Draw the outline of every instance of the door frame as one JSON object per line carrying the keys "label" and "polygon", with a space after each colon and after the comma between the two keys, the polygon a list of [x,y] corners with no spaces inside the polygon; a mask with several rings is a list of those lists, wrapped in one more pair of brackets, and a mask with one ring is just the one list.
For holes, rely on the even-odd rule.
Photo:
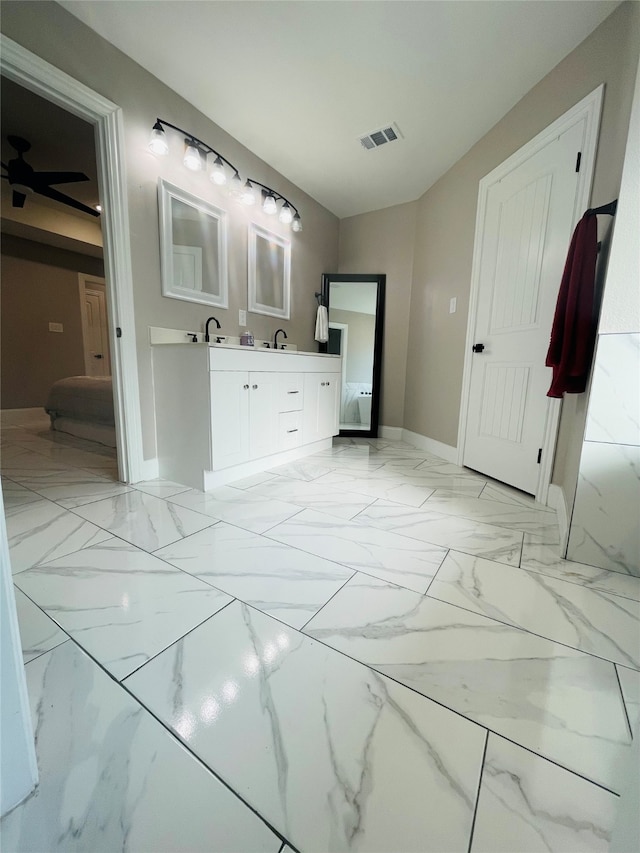
{"label": "door frame", "polygon": [[0,74],[88,122],[94,126],[99,193],[103,211],[101,216],[105,277],[110,285],[106,288],[119,476],[122,482],[129,483],[145,479],[136,345],[130,236],[125,168],[126,153],[122,109],[96,92],[0,33]]}
{"label": "door frame", "polygon": [[[346,366],[347,364],[346,357],[348,349],[348,325],[341,323],[328,321],[328,327],[341,330],[341,378],[342,386],[341,390],[343,393],[346,386]],[[342,393],[340,403],[342,406]],[[339,412],[339,422],[341,419]]]}
{"label": "door frame", "polygon": [[[466,337],[462,389],[458,433],[457,463],[462,467],[465,447],[472,362],[472,346],[474,342],[478,307],[482,245],[489,189],[539,151],[577,123],[585,121],[579,177],[573,216],[572,227],[576,225],[589,203],[594,171],[604,89],[602,84],[484,177],[480,180],[473,251],[470,300]],[[541,460],[535,496],[536,502],[547,503],[557,440],[562,400],[547,398],[546,413]]]}
{"label": "door frame", "polygon": [[[83,345],[83,352],[85,367],[85,373],[90,375],[90,361],[87,349],[87,330],[88,322],[86,304],[85,298],[87,289],[91,289],[95,286],[103,291],[106,305],[106,283],[105,279],[98,276],[93,276],[82,273],[78,273],[81,320]],[[109,367],[111,364],[110,343],[107,339],[107,347],[109,350],[108,359]],[[107,337],[109,325],[107,322]]]}

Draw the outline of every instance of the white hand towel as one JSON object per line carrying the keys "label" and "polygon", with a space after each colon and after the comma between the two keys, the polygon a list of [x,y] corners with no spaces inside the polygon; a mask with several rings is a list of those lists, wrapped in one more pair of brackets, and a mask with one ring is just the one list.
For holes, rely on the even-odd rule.
{"label": "white hand towel", "polygon": [[328,340],[328,315],[327,308],[322,305],[318,305],[315,332],[315,340],[321,343],[326,343]]}

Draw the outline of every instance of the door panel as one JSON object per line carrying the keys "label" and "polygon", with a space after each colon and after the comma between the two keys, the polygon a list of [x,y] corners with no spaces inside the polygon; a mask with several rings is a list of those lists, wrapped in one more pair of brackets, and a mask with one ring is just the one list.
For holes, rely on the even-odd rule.
{"label": "door panel", "polygon": [[572,230],[579,176],[575,170],[576,154],[580,150],[584,124],[579,122],[489,188],[482,236],[478,302],[474,342],[485,346],[473,355],[464,455],[465,465],[530,493],[535,493],[538,475],[538,452],[543,443],[551,370],[544,365],[558,291]]}

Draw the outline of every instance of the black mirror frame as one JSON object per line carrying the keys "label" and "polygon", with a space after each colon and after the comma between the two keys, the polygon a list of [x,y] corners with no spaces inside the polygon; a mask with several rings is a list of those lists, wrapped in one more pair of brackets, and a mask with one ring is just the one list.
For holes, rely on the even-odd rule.
{"label": "black mirror frame", "polygon": [[[382,352],[384,321],[386,274],[335,274],[322,274],[322,281],[321,296],[322,304],[326,306],[330,316],[330,282],[353,283],[366,283],[375,282],[377,286],[376,313],[374,344],[374,355],[373,366],[371,420],[369,430],[339,430],[339,436],[370,438],[378,438],[381,391],[382,365]],[[327,352],[327,344],[318,344],[320,352]]]}

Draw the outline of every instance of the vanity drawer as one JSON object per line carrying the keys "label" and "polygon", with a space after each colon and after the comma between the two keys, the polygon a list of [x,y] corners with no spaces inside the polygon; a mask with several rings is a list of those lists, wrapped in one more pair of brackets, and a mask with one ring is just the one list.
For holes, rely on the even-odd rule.
{"label": "vanity drawer", "polygon": [[279,450],[285,450],[299,446],[302,441],[302,417],[301,412],[287,412],[279,414]]}
{"label": "vanity drawer", "polygon": [[279,376],[279,412],[283,413],[300,411],[303,406],[303,374],[299,373],[285,373]]}

